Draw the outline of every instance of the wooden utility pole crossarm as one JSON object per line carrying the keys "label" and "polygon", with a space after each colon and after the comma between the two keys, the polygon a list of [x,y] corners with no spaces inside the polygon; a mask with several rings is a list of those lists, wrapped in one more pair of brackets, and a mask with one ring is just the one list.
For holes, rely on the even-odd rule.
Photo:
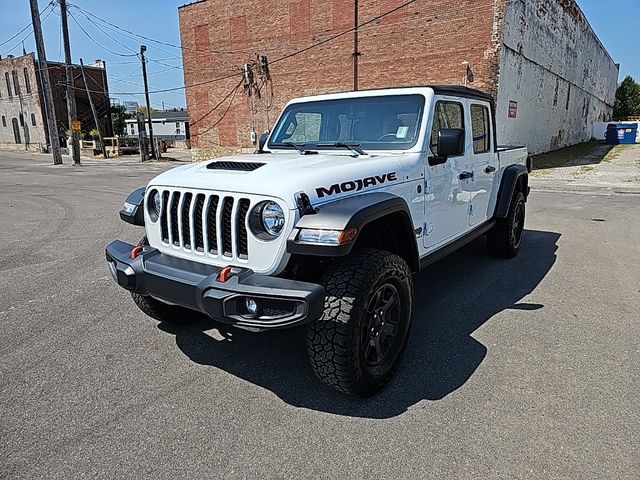
{"label": "wooden utility pole crossarm", "polygon": [[53,164],[58,165],[63,163],[60,148],[57,121],[54,106],[49,73],[41,27],[41,22],[37,0],[30,0],[30,5],[33,28],[38,57],[39,66],[44,92],[44,105],[47,113],[49,138],[53,157]]}

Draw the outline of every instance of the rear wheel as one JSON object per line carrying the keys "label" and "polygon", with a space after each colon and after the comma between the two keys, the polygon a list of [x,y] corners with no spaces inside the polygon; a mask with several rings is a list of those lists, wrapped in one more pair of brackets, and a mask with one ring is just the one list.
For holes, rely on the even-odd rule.
{"label": "rear wheel", "polygon": [[311,365],[317,377],[326,384],[343,393],[365,396],[371,396],[385,386],[392,377],[399,365],[405,349],[411,320],[413,287],[411,273],[405,261],[398,256],[381,250],[362,249],[343,259],[336,260],[325,273],[323,281],[326,291],[325,309],[321,318],[307,328],[307,347]]}
{"label": "rear wheel", "polygon": [[498,220],[496,224],[487,234],[487,245],[490,253],[496,256],[504,258],[513,258],[518,252],[521,242],[524,229],[525,215],[525,199],[524,194],[520,191],[515,191],[510,204],[508,213],[506,218]]}

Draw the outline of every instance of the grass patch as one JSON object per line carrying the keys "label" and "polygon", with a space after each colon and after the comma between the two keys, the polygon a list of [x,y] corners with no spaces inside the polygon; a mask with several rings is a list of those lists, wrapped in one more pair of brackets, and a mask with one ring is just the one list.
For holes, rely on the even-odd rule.
{"label": "grass patch", "polygon": [[630,149],[632,145],[627,144],[618,145],[614,146],[612,150],[607,153],[603,159],[603,162],[609,163],[617,159],[626,151]]}
{"label": "grass patch", "polygon": [[595,170],[595,167],[590,165],[583,165],[578,169],[574,171],[571,172],[571,175],[576,177],[587,173],[591,171]]}

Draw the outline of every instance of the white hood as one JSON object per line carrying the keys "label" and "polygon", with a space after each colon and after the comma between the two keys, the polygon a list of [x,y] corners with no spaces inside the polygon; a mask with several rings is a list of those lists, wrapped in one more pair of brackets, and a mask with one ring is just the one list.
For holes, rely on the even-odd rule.
{"label": "white hood", "polygon": [[[150,182],[148,186],[162,186],[261,195],[279,198],[287,203],[290,209],[296,208],[295,193],[306,192],[314,206],[343,197],[389,187],[390,185],[403,182],[405,178],[402,163],[414,163],[420,155],[365,155],[357,157],[338,154],[323,154],[301,155],[296,152],[279,153],[250,154],[219,158],[176,168],[163,173]],[[209,169],[208,165],[215,162],[240,162],[265,164],[252,171]]]}

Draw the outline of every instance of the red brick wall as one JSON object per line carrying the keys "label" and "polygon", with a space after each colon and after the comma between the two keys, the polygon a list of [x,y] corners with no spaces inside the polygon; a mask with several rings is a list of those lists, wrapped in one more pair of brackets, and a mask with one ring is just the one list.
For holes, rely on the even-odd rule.
{"label": "red brick wall", "polygon": [[[240,81],[240,74],[226,80],[197,86],[201,83],[232,73],[259,53],[268,55],[272,76],[274,100],[270,116],[271,125],[285,102],[296,96],[351,90],[353,86],[353,32],[281,62],[273,62],[278,58],[353,27],[354,0],[207,0],[180,7],[179,12],[187,103],[192,124],[191,133],[193,146],[200,149],[210,149],[220,145],[227,147],[249,147],[252,117],[249,99],[239,90],[227,118],[214,127],[210,127],[221,118],[228,102],[202,120],[197,122]],[[500,23],[505,0],[419,0],[407,7],[360,29],[359,84],[360,89],[396,86],[462,83],[464,71],[461,62],[468,59],[474,74],[473,87],[490,91],[495,90],[497,67],[496,46],[501,40]],[[359,0],[359,22],[363,23],[405,2],[405,0]],[[259,110],[254,119],[257,133],[267,128],[264,112]]]}

